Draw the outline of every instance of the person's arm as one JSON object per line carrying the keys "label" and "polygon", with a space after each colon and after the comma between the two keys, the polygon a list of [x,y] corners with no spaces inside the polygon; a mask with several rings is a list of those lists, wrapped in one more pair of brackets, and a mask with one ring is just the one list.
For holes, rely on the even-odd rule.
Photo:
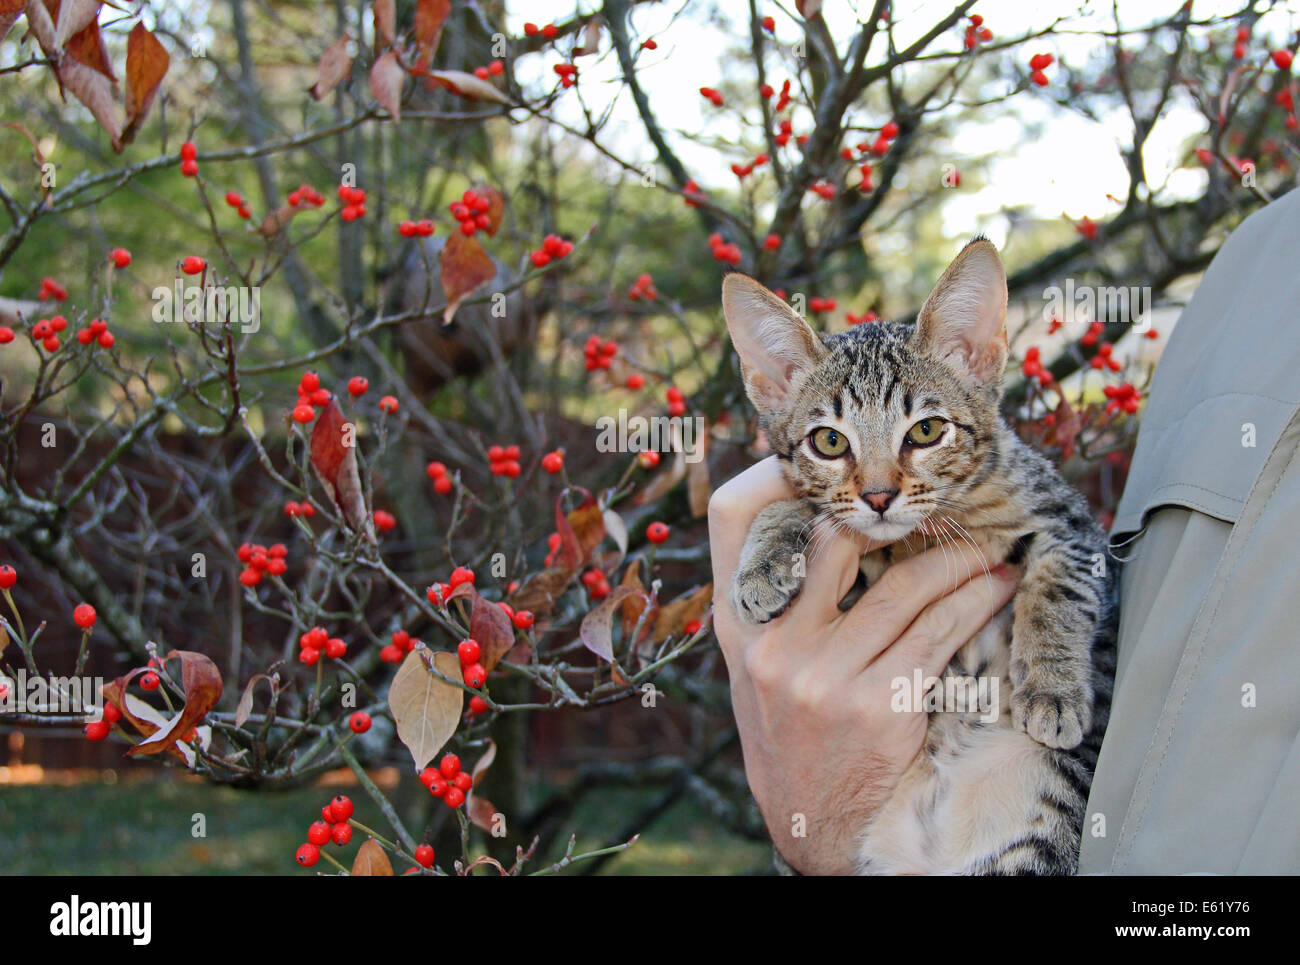
{"label": "person's arm", "polygon": [[774,459],[764,460],[715,490],[708,509],[715,592],[714,628],[727,664],[748,782],[780,855],[794,870],[804,874],[853,873],[859,834],[920,750],[928,721],[925,712],[899,713],[891,709],[892,681],[921,669],[923,676],[938,676],[954,654],[1014,595],[1017,574],[1005,567],[993,567],[968,546],[935,549],[890,567],[850,610],[841,613],[837,605],[853,585],[863,545],[842,537],[817,539],[818,551],[808,560],[804,590],[784,614],[761,627],[740,622],[731,606],[729,588],[750,523],[765,504],[793,497]]}

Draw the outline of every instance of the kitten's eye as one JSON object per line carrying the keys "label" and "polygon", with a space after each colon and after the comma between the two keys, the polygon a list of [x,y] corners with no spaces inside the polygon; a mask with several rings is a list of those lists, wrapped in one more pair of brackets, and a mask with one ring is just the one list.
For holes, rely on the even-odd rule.
{"label": "kitten's eye", "polygon": [[946,421],[936,418],[922,419],[910,428],[905,437],[907,442],[916,446],[926,446],[931,445],[938,441],[942,434]]}
{"label": "kitten's eye", "polygon": [[814,450],[823,457],[832,458],[840,457],[847,453],[849,446],[847,438],[840,432],[832,428],[824,427],[815,430],[811,436],[811,443]]}

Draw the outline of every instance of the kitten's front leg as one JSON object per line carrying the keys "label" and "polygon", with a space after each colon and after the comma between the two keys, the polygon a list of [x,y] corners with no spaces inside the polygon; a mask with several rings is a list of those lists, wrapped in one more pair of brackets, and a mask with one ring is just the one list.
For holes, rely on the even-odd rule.
{"label": "kitten's front leg", "polygon": [[1091,647],[1104,606],[1104,581],[1079,572],[1077,565],[1062,556],[1054,556],[1050,550],[1032,559],[1015,597],[1010,670],[1014,688],[1009,702],[1013,724],[1047,747],[1067,749],[1078,745],[1091,728],[1094,697],[1092,678]]}
{"label": "kitten's front leg", "polygon": [[803,500],[787,500],[771,504],[760,512],[749,529],[732,585],[732,602],[738,616],[751,623],[765,623],[782,614],[802,589],[804,575],[804,554],[810,534],[807,529],[814,515],[812,507]]}

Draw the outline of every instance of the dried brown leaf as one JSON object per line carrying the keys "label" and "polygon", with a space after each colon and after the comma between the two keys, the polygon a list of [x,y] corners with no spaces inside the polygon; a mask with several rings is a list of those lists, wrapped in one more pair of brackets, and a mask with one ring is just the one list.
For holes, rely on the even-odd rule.
{"label": "dried brown leaf", "polygon": [[483,80],[472,74],[453,70],[435,70],[422,72],[427,78],[462,97],[471,100],[486,100],[508,105],[512,104],[511,100],[499,89],[487,81]]}
{"label": "dried brown leaf", "polygon": [[406,73],[401,64],[396,53],[390,50],[377,59],[371,69],[369,77],[370,90],[377,102],[396,120],[400,121],[401,101],[406,79]]}
{"label": "dried brown leaf", "polygon": [[310,445],[310,458],[314,470],[349,526],[372,543],[376,541],[372,518],[366,507],[364,492],[361,485],[355,450],[355,427],[345,421],[337,402],[332,400],[319,417],[313,430]]}
{"label": "dried brown leaf", "polygon": [[147,115],[160,85],[170,66],[170,59],[165,49],[153,34],[138,22],[129,34],[126,67],[126,124],[121,136],[114,145],[115,150],[120,151],[123,144],[130,143]]}
{"label": "dried brown leaf", "polygon": [[613,662],[612,622],[615,612],[629,596],[638,595],[648,603],[648,598],[644,591],[622,584],[613,590],[611,594],[585,616],[580,627],[580,639],[587,648],[606,661]]}
{"label": "dried brown leaf", "polygon": [[323,53],[318,63],[316,82],[309,91],[310,97],[319,101],[351,74],[353,59],[350,49],[352,43],[350,35],[346,33]]}
{"label": "dried brown leaf", "polygon": [[223,687],[220,674],[214,662],[204,654],[192,651],[173,651],[164,658],[164,663],[177,659],[181,666],[181,684],[185,697],[185,705],[164,733],[151,736],[128,751],[128,756],[151,755],[165,751],[194,728],[219,701]]}
{"label": "dried brown leaf", "polygon": [[[417,771],[422,770],[454,734],[459,724],[463,705],[464,691],[433,675],[425,664],[423,654],[417,649],[407,655],[394,678],[389,690],[388,699],[399,738],[411,753]],[[460,675],[459,659],[452,653],[440,651],[433,654],[433,666],[448,679],[458,679]]]}
{"label": "dried brown leaf", "polygon": [[450,0],[418,0],[414,20],[414,30],[418,53],[415,68],[419,73],[428,69],[439,46],[444,24],[451,11]]}
{"label": "dried brown leaf", "polygon": [[351,872],[351,876],[394,876],[393,869],[390,861],[384,849],[371,837],[362,845],[357,854]]}
{"label": "dried brown leaf", "polygon": [[447,303],[444,313],[444,324],[450,324],[460,304],[471,294],[485,283],[496,277],[497,271],[496,266],[476,238],[467,237],[457,232],[451,235],[439,255],[440,265],[440,275]]}

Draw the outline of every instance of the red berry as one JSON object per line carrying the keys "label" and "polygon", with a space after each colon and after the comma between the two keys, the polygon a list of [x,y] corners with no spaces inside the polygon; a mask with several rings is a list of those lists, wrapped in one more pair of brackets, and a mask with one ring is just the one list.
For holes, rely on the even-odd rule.
{"label": "red berry", "polygon": [[481,689],[486,680],[486,669],[480,664],[476,662],[464,667],[463,671],[464,681],[467,685],[475,689]]}
{"label": "red berry", "polygon": [[13,329],[8,326],[0,326],[0,344],[7,344],[13,341],[15,336]]}
{"label": "red berry", "polygon": [[309,405],[299,405],[292,411],[292,416],[295,421],[304,424],[311,422],[316,416],[315,410]]}
{"label": "red berry", "polygon": [[316,845],[324,845],[330,841],[332,829],[331,825],[322,820],[313,823],[310,827],[307,835],[309,843]]}
{"label": "red berry", "polygon": [[447,806],[454,809],[459,807],[465,802],[465,794],[458,787],[451,787],[445,792],[444,801]]}
{"label": "red berry", "polygon": [[514,614],[512,622],[516,628],[524,630],[530,629],[534,625],[535,619],[533,613],[527,610],[520,610]]}
{"label": "red berry", "polygon": [[452,480],[448,477],[443,476],[437,479],[434,484],[435,491],[444,495],[450,493],[453,487]]}
{"label": "red berry", "polygon": [[361,734],[367,732],[371,726],[371,719],[369,715],[362,711],[357,711],[349,718],[349,727],[354,733]]}
{"label": "red berry", "polygon": [[463,792],[467,793],[473,786],[473,780],[472,775],[467,772],[461,771],[452,781],[453,786]]}
{"label": "red berry", "polygon": [[390,531],[396,527],[397,522],[394,516],[389,512],[382,510],[376,510],[373,515],[373,519],[376,529],[382,532]]}
{"label": "red berry", "polygon": [[478,642],[472,639],[465,639],[458,644],[457,652],[462,667],[468,667],[478,663],[481,658],[481,648]]}
{"label": "red berry", "polygon": [[469,710],[472,715],[479,716],[489,711],[489,706],[485,700],[478,696],[472,696],[469,702]]}
{"label": "red berry", "polygon": [[17,574],[14,568],[10,565],[0,566],[0,590],[7,590],[11,588],[16,584],[17,578]]}
{"label": "red berry", "polygon": [[339,638],[329,638],[324,649],[325,655],[331,659],[340,659],[346,654],[347,646],[343,640]]}
{"label": "red berry", "polygon": [[447,468],[444,463],[437,461],[432,461],[426,467],[426,473],[430,478],[436,480],[447,475]]}
{"label": "red berry", "polygon": [[352,838],[353,832],[351,825],[341,822],[333,825],[331,833],[331,838],[334,844],[341,847],[349,844]]}
{"label": "red berry", "polygon": [[302,845],[296,852],[296,861],[301,865],[305,867],[311,867],[318,863],[320,856],[320,850],[318,846],[309,842]]}
{"label": "red berry", "polygon": [[100,333],[97,340],[99,345],[103,348],[107,349],[112,348],[115,343],[115,338],[111,332],[105,331]]}
{"label": "red berry", "polygon": [[320,656],[320,650],[314,648],[306,647],[301,650],[299,656],[300,662],[307,666],[314,666],[319,662]]}
{"label": "red berry", "polygon": [[119,247],[112,250],[110,256],[117,268],[123,268],[129,265],[131,261],[131,254],[127,249]]}
{"label": "red berry", "polygon": [[655,450],[647,450],[638,454],[637,458],[640,465],[645,469],[652,469],[658,466],[661,460],[661,455],[659,451]]}
{"label": "red berry", "polygon": [[436,798],[443,798],[449,789],[448,781],[439,773],[435,772],[433,779],[427,785],[430,795]]}
{"label": "red berry", "polygon": [[547,473],[554,474],[559,473],[563,467],[563,455],[558,450],[545,455],[541,462],[542,467]]}
{"label": "red berry", "polygon": [[161,682],[157,674],[152,671],[148,671],[140,677],[140,685],[144,690],[151,691],[158,689]]}
{"label": "red berry", "polygon": [[1272,62],[1281,70],[1289,70],[1293,62],[1293,55],[1289,50],[1283,49],[1273,50],[1271,54]]}
{"label": "red berry", "polygon": [[698,620],[694,620],[686,623],[683,628],[683,632],[688,636],[692,636],[699,632],[702,627],[702,622]]}
{"label": "red berry", "polygon": [[468,583],[473,585],[475,581],[475,575],[472,569],[465,567],[458,567],[453,570],[448,582],[453,589],[463,583]]}
{"label": "red berry", "polygon": [[364,394],[368,389],[368,381],[365,377],[359,376],[353,376],[348,383],[348,392],[354,397],[358,397]]}
{"label": "red berry", "polygon": [[96,611],[93,606],[87,603],[81,603],[74,608],[73,615],[74,621],[78,627],[84,630],[88,630],[95,624],[97,617]]}
{"label": "red berry", "polygon": [[448,752],[441,760],[439,764],[439,770],[443,777],[448,780],[453,779],[460,771],[461,767],[461,763],[457,755]]}
{"label": "red berry", "polygon": [[101,741],[108,737],[111,730],[111,726],[108,721],[104,720],[90,722],[83,728],[83,732],[88,740],[93,741]]}
{"label": "red berry", "polygon": [[651,523],[647,528],[646,535],[648,540],[654,544],[660,544],[664,542],[669,538],[670,530],[668,526],[662,522],[657,521]]}
{"label": "red berry", "polygon": [[427,788],[432,786],[436,780],[441,778],[440,772],[436,768],[430,767],[426,767],[421,772],[419,776],[420,782]]}
{"label": "red berry", "polygon": [[435,858],[435,852],[433,847],[426,843],[416,847],[414,853],[414,857],[418,864],[426,868],[433,866]]}
{"label": "red berry", "polygon": [[343,795],[338,795],[331,801],[330,806],[335,818],[335,823],[344,822],[351,818],[354,812],[354,807],[349,798]]}
{"label": "red berry", "polygon": [[206,266],[206,262],[201,258],[197,256],[187,256],[183,261],[181,266],[182,270],[185,274],[193,275],[202,272]]}
{"label": "red berry", "polygon": [[627,389],[636,390],[641,388],[645,385],[645,380],[643,376],[637,373],[634,373],[627,378],[626,385]]}
{"label": "red berry", "polygon": [[394,396],[386,395],[380,399],[379,408],[386,413],[392,413],[397,411],[399,406],[398,400]]}
{"label": "red berry", "polygon": [[198,170],[197,162],[193,160],[183,160],[180,166],[180,171],[184,177],[193,177],[197,176]]}
{"label": "red berry", "polygon": [[116,723],[122,719],[122,713],[114,704],[108,703],[104,703],[102,710],[102,719],[111,724]]}

